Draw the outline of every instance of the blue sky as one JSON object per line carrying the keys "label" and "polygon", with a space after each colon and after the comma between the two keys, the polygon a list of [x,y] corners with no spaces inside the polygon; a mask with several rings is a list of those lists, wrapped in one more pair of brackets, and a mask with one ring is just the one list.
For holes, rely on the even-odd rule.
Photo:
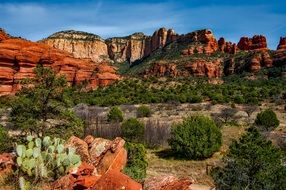
{"label": "blue sky", "polygon": [[237,42],[241,36],[252,36],[255,34],[265,34],[268,40],[268,44],[271,49],[276,49],[280,36],[286,36],[286,0],[178,0],[168,0],[164,1],[160,0],[136,0],[82,0],[78,1],[74,0],[52,0],[48,1],[42,0],[35,1],[29,0],[0,0],[0,26],[13,35],[23,37],[32,40],[38,40],[48,36],[57,31],[71,29],[89,32],[97,34],[105,38],[116,36],[123,36],[131,34],[135,32],[143,32],[150,35],[157,29],[161,27],[172,28],[179,33],[187,33],[199,29],[208,28],[212,30],[217,38],[223,36],[230,41]]}

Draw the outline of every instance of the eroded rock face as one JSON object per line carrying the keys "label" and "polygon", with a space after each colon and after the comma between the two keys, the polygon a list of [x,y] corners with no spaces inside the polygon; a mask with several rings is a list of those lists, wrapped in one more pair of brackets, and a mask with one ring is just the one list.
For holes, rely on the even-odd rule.
{"label": "eroded rock face", "polygon": [[108,57],[108,52],[107,45],[104,40],[99,37],[99,36],[89,33],[70,30],[71,31],[58,32],[50,36],[46,39],[40,41],[51,46],[52,47],[72,53],[75,58],[87,59],[91,59],[92,61],[97,62],[105,61]]}
{"label": "eroded rock face", "polygon": [[279,44],[277,48],[277,50],[286,50],[286,37],[281,37],[280,40]]}
{"label": "eroded rock face", "polygon": [[251,59],[250,66],[250,72],[254,72],[255,73],[259,71],[262,67],[272,67],[273,65],[272,66],[273,61],[270,56],[268,52],[263,52],[260,54],[256,55]]}
{"label": "eroded rock face", "polygon": [[0,28],[0,41],[8,39],[9,37],[4,30]]}
{"label": "eroded rock face", "polygon": [[226,53],[235,54],[237,50],[237,47],[235,43],[230,42],[226,42],[224,38],[222,36],[218,41],[218,45],[219,51]]}
{"label": "eroded rock face", "polygon": [[120,37],[110,38],[106,40],[101,39],[99,36],[92,34],[84,32],[74,31],[66,31],[58,32],[52,35],[47,38],[40,41],[42,43],[44,43],[56,48],[66,51],[73,54],[76,58],[80,58],[84,59],[88,58],[96,62],[106,61],[123,62],[134,62],[143,58],[151,54],[151,52],[159,48],[163,47],[168,43],[175,41],[178,37],[174,30],[170,29],[161,28],[155,32],[152,36],[148,36],[142,33],[135,33],[129,36],[124,37]]}
{"label": "eroded rock face", "polygon": [[194,45],[189,45],[189,47],[181,52],[182,55],[187,56],[194,55],[192,54],[199,53],[209,54],[213,53],[218,50],[218,45],[217,41],[214,36],[211,30],[207,29],[203,30],[200,30],[189,33],[185,35],[180,36],[178,40],[181,42],[185,42],[194,43]]}
{"label": "eroded rock face", "polygon": [[197,60],[188,64],[185,65],[186,69],[190,72],[192,76],[198,77],[202,77],[206,76],[209,78],[217,78],[222,76],[222,67],[221,69],[222,64],[222,60],[218,59],[214,61],[210,62],[202,59],[201,60]]}
{"label": "eroded rock face", "polygon": [[44,66],[51,67],[57,74],[65,76],[69,84],[79,84],[84,81],[89,81],[88,89],[92,89],[102,85],[107,85],[119,79],[115,69],[104,63],[99,65],[89,60],[83,60],[75,58],[67,52],[56,49],[44,44],[32,42],[23,39],[15,38],[8,38],[0,41],[0,95],[12,94],[19,90],[20,88],[19,82],[25,78],[31,78],[35,76],[33,71],[37,64],[40,64]]}
{"label": "eroded rock face", "polygon": [[167,76],[176,77],[178,75],[177,66],[176,64],[172,63],[160,62],[156,62],[153,67],[145,71],[144,75],[149,76],[147,75],[151,75],[159,77]]}
{"label": "eroded rock face", "polygon": [[241,50],[246,50],[244,51],[253,50],[266,50],[267,48],[267,44],[266,37],[262,35],[256,35],[251,38],[246,37],[242,37],[238,43],[237,47]]}
{"label": "eroded rock face", "polygon": [[110,59],[116,62],[123,62],[127,61],[129,62],[133,62],[142,58],[148,53],[148,50],[146,50],[147,46],[149,37],[144,35],[143,33],[136,33],[129,36],[120,38],[121,37],[107,39],[106,42],[108,49],[108,54]]}

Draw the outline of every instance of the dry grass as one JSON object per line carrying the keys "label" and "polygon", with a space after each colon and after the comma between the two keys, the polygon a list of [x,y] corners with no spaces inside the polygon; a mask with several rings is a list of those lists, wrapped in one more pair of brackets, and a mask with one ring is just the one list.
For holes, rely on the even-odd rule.
{"label": "dry grass", "polygon": [[226,152],[229,146],[234,139],[238,139],[243,133],[246,127],[240,126],[226,126],[222,128],[223,140],[223,145],[220,151],[214,154],[211,158],[204,160],[200,161],[186,160],[178,160],[171,158],[166,158],[160,155],[163,149],[153,150],[149,149],[147,152],[147,157],[149,165],[147,171],[147,177],[153,177],[165,175],[173,175],[179,177],[188,177],[192,178],[195,182],[197,184],[205,185],[209,186],[213,186],[213,181],[210,175],[207,174],[207,168],[210,168],[215,165],[219,163],[221,159]]}

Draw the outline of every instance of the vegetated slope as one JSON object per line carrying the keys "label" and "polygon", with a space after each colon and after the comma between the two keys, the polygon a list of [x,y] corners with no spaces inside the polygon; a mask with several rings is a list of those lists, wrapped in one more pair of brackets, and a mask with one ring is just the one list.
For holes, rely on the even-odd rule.
{"label": "vegetated slope", "polygon": [[[233,74],[239,74],[245,72],[257,73],[263,68],[268,68],[277,67],[278,69],[276,74],[280,76],[285,76],[286,54],[284,42],[284,38],[281,38],[278,50],[275,51],[267,49],[266,38],[262,38],[261,36],[254,36],[251,40],[257,42],[254,47],[250,46],[244,47],[242,45],[238,46],[229,42],[225,42],[223,38],[222,38],[217,42],[211,32],[207,30],[201,30],[186,35],[162,48],[156,50],[143,60],[133,63],[127,73],[133,76],[140,75],[146,77],[153,76],[162,77],[166,76],[177,77],[187,77],[192,76],[214,78],[218,78]],[[245,38],[242,38],[239,44],[241,44]]]}

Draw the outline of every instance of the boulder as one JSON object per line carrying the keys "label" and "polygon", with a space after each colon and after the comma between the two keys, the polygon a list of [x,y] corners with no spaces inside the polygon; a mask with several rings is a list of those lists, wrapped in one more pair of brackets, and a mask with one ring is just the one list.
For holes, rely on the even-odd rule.
{"label": "boulder", "polygon": [[131,179],[131,178],[124,174],[116,170],[110,170],[102,176],[95,184],[91,190],[142,190],[142,185]]}
{"label": "boulder", "polygon": [[65,146],[68,147],[74,147],[76,149],[76,153],[80,156],[82,161],[84,162],[91,163],[91,160],[89,152],[88,145],[85,141],[77,137],[73,136],[72,137],[71,136],[67,142],[66,142]]}
{"label": "boulder", "polygon": [[10,153],[3,153],[1,154],[0,155],[0,176],[7,174],[12,172],[14,170],[12,170],[15,165],[14,159],[15,161],[15,155]]}

